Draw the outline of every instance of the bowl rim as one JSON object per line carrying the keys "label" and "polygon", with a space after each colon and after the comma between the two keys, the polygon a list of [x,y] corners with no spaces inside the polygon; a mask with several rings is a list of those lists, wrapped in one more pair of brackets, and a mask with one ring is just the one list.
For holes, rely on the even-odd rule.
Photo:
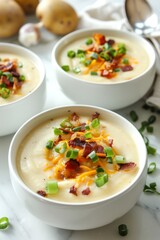
{"label": "bowl rim", "polygon": [[[37,91],[41,86],[45,80],[46,74],[46,72],[44,64],[40,57],[35,53],[29,49],[25,47],[12,43],[10,43],[0,42],[0,48],[3,47],[7,47],[8,49],[8,53],[10,53],[10,48],[12,51],[12,47],[14,49],[20,50],[23,54],[23,52],[26,53],[31,56],[33,60],[37,59],[35,60],[39,63],[34,65],[36,66],[39,72],[39,68],[41,73],[42,74],[38,75],[40,76],[40,80],[37,86],[31,91],[29,93],[14,101],[10,102],[0,105],[0,109],[6,108],[8,106],[10,107],[21,102],[25,101],[27,99]],[[18,53],[17,56],[19,55]],[[12,55],[12,52],[11,53]]]}
{"label": "bowl rim", "polygon": [[[55,107],[43,111],[37,114],[26,121],[19,129],[15,134],[12,139],[9,147],[8,156],[8,162],[10,174],[10,177],[12,174],[14,178],[19,185],[35,199],[42,201],[47,204],[56,204],[62,206],[82,206],[95,205],[101,203],[113,201],[122,196],[133,189],[137,183],[137,182],[146,171],[147,167],[147,152],[145,144],[143,139],[141,135],[135,126],[124,117],[117,113],[111,110],[96,106],[81,104],[74,104],[70,105],[67,105]],[[32,121],[35,122],[42,116],[45,117],[38,123],[40,124],[49,119],[50,119],[50,116],[48,116],[48,113],[52,113],[56,110],[75,108],[76,107],[88,109],[98,110],[102,111],[111,115],[115,118],[117,118],[124,122],[138,135],[142,145],[143,145],[144,157],[145,161],[144,161],[143,165],[136,175],[131,184],[120,191],[108,197],[94,201],[84,202],[65,202],[47,198],[45,198],[39,195],[29,188],[23,181],[18,173],[17,165],[15,168],[16,162],[16,155],[13,163],[12,154],[14,150],[14,145],[17,138]],[[20,140],[23,140],[26,135],[32,131],[33,127],[32,125],[32,127],[28,129],[25,133],[25,136]],[[18,146],[17,149],[18,151]]]}
{"label": "bowl rim", "polygon": [[[94,85],[109,86],[122,84],[127,84],[132,82],[135,81],[140,78],[145,74],[146,74],[155,66],[156,62],[156,54],[153,47],[146,39],[141,36],[136,34],[136,33],[125,30],[114,29],[97,27],[95,28],[91,28],[79,29],[64,36],[59,40],[56,43],[53,47],[51,54],[51,61],[53,66],[56,64],[55,70],[57,68],[64,76],[69,77],[73,79],[76,79],[76,81],[80,82],[83,84]],[[149,65],[144,72],[133,78],[126,81],[113,82],[101,83],[84,80],[83,80],[79,78],[74,75],[72,75],[62,69],[59,64],[56,56],[56,52],[62,47],[65,41],[68,43],[74,40],[75,39],[77,39],[77,36],[81,35],[81,33],[87,34],[88,32],[91,34],[95,32],[105,32],[106,35],[108,32],[112,34],[116,34],[116,33],[125,35],[133,38],[138,41],[138,40],[144,43],[149,49],[149,50],[147,53],[147,54],[149,58],[151,60],[149,64]],[[151,50],[151,53],[153,54],[148,54]],[[152,55],[152,59],[150,56]]]}

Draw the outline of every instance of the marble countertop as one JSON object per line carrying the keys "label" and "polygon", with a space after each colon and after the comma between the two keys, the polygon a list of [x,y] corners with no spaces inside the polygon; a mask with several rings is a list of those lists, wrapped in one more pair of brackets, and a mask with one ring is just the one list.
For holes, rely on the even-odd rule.
{"label": "marble countertop", "polygon": [[[9,228],[5,230],[0,230],[0,240],[51,240],[49,239],[58,240],[106,240],[118,240],[122,238],[118,233],[118,225],[123,223],[128,225],[128,235],[124,237],[127,240],[158,240],[160,235],[160,195],[156,194],[142,193],[136,205],[124,216],[110,224],[97,229],[81,231],[77,231],[58,229],[47,225],[43,223],[38,219],[31,215],[24,207],[22,203],[15,194],[11,185],[8,167],[8,149],[13,135],[11,135],[0,138],[0,217],[5,216],[9,217],[10,224]],[[47,95],[43,110],[45,110],[57,106],[73,104],[73,102],[62,93],[54,74],[54,68],[51,63],[51,52],[54,45],[58,38],[45,32],[45,37],[38,46],[30,47],[30,49],[40,56],[44,63],[46,68]],[[160,143],[160,113],[153,112],[143,109],[142,106],[145,100],[143,99],[133,105],[118,111],[117,112],[131,121],[129,114],[130,110],[135,110],[139,116],[139,120],[135,124],[138,129],[142,121],[147,120],[150,115],[155,115],[157,120],[154,124],[154,133],[146,135],[149,139],[150,143],[153,147],[157,148],[157,152],[155,156],[148,156],[148,164],[151,162],[156,162],[157,168],[153,174],[148,175],[146,180],[147,184],[153,182],[157,182],[157,189],[160,191]],[[80,6],[82,10],[88,4],[92,4],[95,0],[86,0],[76,5],[77,9]],[[17,38],[16,37],[6,41],[10,42],[18,43]],[[73,2],[79,2],[74,0]]]}

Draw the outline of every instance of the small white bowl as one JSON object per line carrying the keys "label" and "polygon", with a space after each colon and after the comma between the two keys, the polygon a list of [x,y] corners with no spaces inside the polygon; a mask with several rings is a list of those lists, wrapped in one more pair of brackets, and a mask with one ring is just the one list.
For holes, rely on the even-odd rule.
{"label": "small white bowl", "polygon": [[21,57],[25,59],[28,59],[28,61],[34,63],[35,67],[39,73],[37,79],[37,85],[30,92],[14,101],[9,102],[11,101],[6,100],[6,103],[0,104],[0,137],[3,136],[16,132],[19,127],[27,120],[35,114],[40,113],[38,112],[42,110],[45,100],[46,89],[45,76],[45,69],[43,64],[40,58],[34,53],[26,48],[22,47],[18,45],[7,43],[0,43],[0,53],[11,54],[15,55],[18,57],[16,58]]}
{"label": "small white bowl", "polygon": [[[130,105],[134,103],[140,99],[148,92],[152,85],[154,80],[155,72],[155,52],[153,48],[149,42],[143,38],[133,33],[125,31],[119,30],[114,30],[102,28],[94,28],[88,29],[78,30],[67,35],[60,39],[54,47],[52,53],[52,64],[55,69],[55,71],[59,85],[61,86],[63,92],[76,103],[85,104],[90,104],[95,105],[106,108],[112,110],[123,108]],[[63,70],[59,61],[59,59],[64,48],[70,44],[74,44],[75,41],[82,38],[86,39],[92,37],[94,33],[99,33],[103,34],[109,38],[115,37],[126,40],[138,46],[144,50],[148,56],[149,60],[148,67],[138,75],[129,80],[117,82],[108,82],[104,83],[94,82],[82,80],[80,75],[72,74]],[[141,59],[143,63],[144,59]]]}
{"label": "small white bowl", "polygon": [[[127,120],[121,116],[109,110],[97,107],[84,105],[75,105],[73,106],[67,106],[54,108],[41,113],[35,116],[25,123],[17,132],[14,136],[10,145],[8,158],[9,162],[9,168],[11,180],[14,190],[17,195],[22,201],[24,205],[34,216],[48,224],[59,228],[68,229],[80,230],[96,228],[108,224],[128,212],[136,203],[142,191],[146,180],[147,170],[147,156],[145,143],[137,129]],[[98,112],[103,120],[112,122],[120,129],[126,133],[133,140],[137,150],[137,154],[139,161],[139,165],[137,174],[127,187],[111,196],[98,200],[87,202],[76,202],[76,203],[54,200],[40,196],[29,188],[23,181],[19,174],[17,162],[18,158],[17,153],[24,138],[30,133],[32,134],[32,130],[44,122],[61,117],[65,118],[68,114],[74,112],[76,112],[79,116],[83,115],[90,116],[95,112]],[[40,137],[41,146],[45,145]]]}

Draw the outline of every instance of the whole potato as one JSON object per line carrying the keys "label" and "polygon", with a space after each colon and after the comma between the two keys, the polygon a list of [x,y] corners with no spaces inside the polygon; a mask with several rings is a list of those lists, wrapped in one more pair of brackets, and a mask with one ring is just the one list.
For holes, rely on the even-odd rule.
{"label": "whole potato", "polygon": [[39,1],[40,0],[15,0],[22,8],[26,14],[29,14],[27,15],[35,13],[36,9],[37,5],[38,7]]}
{"label": "whole potato", "polygon": [[10,37],[18,33],[18,32],[20,28],[24,23],[25,19],[25,15],[21,7],[13,0],[0,0],[0,38],[5,38]]}
{"label": "whole potato", "polygon": [[64,35],[72,31],[77,27],[78,21],[78,17],[76,12],[70,4],[61,0],[42,0],[37,7],[36,11],[36,15],[40,20],[43,24],[43,26],[51,32],[56,34],[59,35]]}

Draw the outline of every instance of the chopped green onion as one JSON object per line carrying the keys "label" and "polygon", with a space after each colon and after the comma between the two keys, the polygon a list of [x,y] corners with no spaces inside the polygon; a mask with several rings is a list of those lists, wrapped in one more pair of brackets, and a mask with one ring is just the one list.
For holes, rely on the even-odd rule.
{"label": "chopped green onion", "polygon": [[56,152],[62,154],[66,151],[67,147],[67,143],[65,142],[60,142],[56,145],[55,150]]}
{"label": "chopped green onion", "polygon": [[72,127],[72,123],[67,119],[64,119],[60,124],[61,127],[63,128],[67,128]]}
{"label": "chopped green onion", "polygon": [[147,153],[151,155],[155,155],[156,153],[156,148],[153,147],[149,145],[147,145]]}
{"label": "chopped green onion", "polygon": [[74,74],[75,72],[76,74],[81,72],[81,69],[79,67],[75,67],[73,70]]}
{"label": "chopped green onion", "polygon": [[118,164],[123,163],[124,163],[125,159],[124,156],[120,155],[116,155],[114,159],[115,159],[116,163],[120,163]]}
{"label": "chopped green onion", "polygon": [[105,146],[104,151],[107,157],[113,157],[114,155],[113,151],[111,147],[106,147]]}
{"label": "chopped green onion", "polygon": [[113,161],[112,157],[107,157],[107,162],[109,163],[113,163]]}
{"label": "chopped green onion", "polygon": [[133,110],[131,111],[130,112],[130,116],[132,121],[135,122],[138,120],[138,116],[136,112]]}
{"label": "chopped green onion", "polygon": [[0,229],[6,229],[9,225],[9,219],[7,217],[3,217],[1,218],[0,219]]}
{"label": "chopped green onion", "polygon": [[80,131],[81,130],[81,126],[76,126],[78,127],[74,127],[72,130],[75,132]]}
{"label": "chopped green onion", "polygon": [[86,45],[89,45],[93,43],[93,40],[90,38],[89,38],[85,41]]}
{"label": "chopped green onion", "polygon": [[58,187],[58,183],[56,181],[50,180],[46,182],[46,190],[47,194],[56,194],[58,192],[59,188]]}
{"label": "chopped green onion", "polygon": [[125,54],[127,50],[126,49],[125,44],[121,43],[119,43],[118,46],[118,53],[121,54]]}
{"label": "chopped green onion", "polygon": [[114,72],[120,72],[122,70],[120,68],[116,68],[115,67]]}
{"label": "chopped green onion", "polygon": [[95,52],[94,51],[91,55],[91,58],[94,59],[98,59],[98,54]]}
{"label": "chopped green onion", "polygon": [[98,118],[96,118],[92,120],[91,125],[94,129],[95,128],[99,126],[100,124],[100,122]]}
{"label": "chopped green onion", "polygon": [[94,162],[96,162],[98,160],[98,156],[97,156],[95,151],[92,151],[89,155],[88,153],[88,157]]}
{"label": "chopped green onion", "polygon": [[97,174],[102,173],[104,173],[105,172],[103,168],[102,167],[98,167],[96,170]]}
{"label": "chopped green onion", "polygon": [[21,75],[20,78],[21,81],[25,81],[25,76],[23,75]]}
{"label": "chopped green onion", "polygon": [[90,130],[90,129],[89,125],[86,125],[85,128],[86,130]]}
{"label": "chopped green onion", "polygon": [[151,162],[149,165],[147,172],[149,174],[153,173],[156,169],[156,163],[155,162]]}
{"label": "chopped green onion", "polygon": [[13,75],[9,72],[3,72],[3,75],[6,76],[9,81],[13,83],[14,82],[13,77]]}
{"label": "chopped green onion", "polygon": [[120,224],[118,227],[118,231],[120,236],[126,236],[128,233],[128,229],[126,224]]}
{"label": "chopped green onion", "polygon": [[151,124],[153,124],[156,120],[156,116],[152,115],[148,118],[148,123]]}
{"label": "chopped green onion", "polygon": [[0,93],[1,97],[5,99],[9,97],[10,93],[10,90],[7,88],[3,87],[0,89]]}
{"label": "chopped green onion", "polygon": [[84,133],[86,134],[84,135],[86,139],[88,139],[92,138],[92,133],[90,132],[86,132],[88,133]]}
{"label": "chopped green onion", "polygon": [[54,128],[54,134],[57,135],[61,135],[63,132],[58,128]]}
{"label": "chopped green onion", "polygon": [[71,50],[67,52],[67,56],[70,58],[74,58],[76,55],[75,51]]}
{"label": "chopped green onion", "polygon": [[46,144],[46,148],[48,149],[52,149],[54,145],[54,144],[53,140],[48,140],[48,142]]}
{"label": "chopped green onion", "polygon": [[153,126],[147,126],[147,132],[149,133],[153,133],[153,129],[154,130]]}
{"label": "chopped green onion", "polygon": [[69,149],[66,154],[66,157],[72,159],[76,159],[78,155],[79,151],[78,149]]}
{"label": "chopped green onion", "polygon": [[90,74],[94,76],[98,75],[98,73],[96,72],[91,71]]}
{"label": "chopped green onion", "polygon": [[111,48],[111,45],[107,43],[106,42],[103,46],[104,49],[107,50]]}
{"label": "chopped green onion", "polygon": [[105,173],[101,175],[95,179],[95,183],[97,187],[101,187],[106,183],[108,182],[108,174]]}
{"label": "chopped green onion", "polygon": [[117,51],[115,49],[111,48],[109,49],[109,53],[112,57],[116,57],[117,53]]}
{"label": "chopped green onion", "polygon": [[111,60],[110,59],[110,58],[109,54],[105,52],[101,52],[100,55],[100,57],[106,60],[107,61]]}
{"label": "chopped green onion", "polygon": [[67,72],[70,71],[70,67],[68,65],[64,65],[60,67],[62,68],[62,69]]}
{"label": "chopped green onion", "polygon": [[81,54],[81,53],[85,54],[86,53],[85,50],[79,49],[77,50],[77,54]]}
{"label": "chopped green onion", "polygon": [[123,64],[129,64],[129,60],[126,58],[125,58],[122,60]]}
{"label": "chopped green onion", "polygon": [[90,60],[85,60],[84,63],[85,66],[89,66],[90,65],[92,61]]}

